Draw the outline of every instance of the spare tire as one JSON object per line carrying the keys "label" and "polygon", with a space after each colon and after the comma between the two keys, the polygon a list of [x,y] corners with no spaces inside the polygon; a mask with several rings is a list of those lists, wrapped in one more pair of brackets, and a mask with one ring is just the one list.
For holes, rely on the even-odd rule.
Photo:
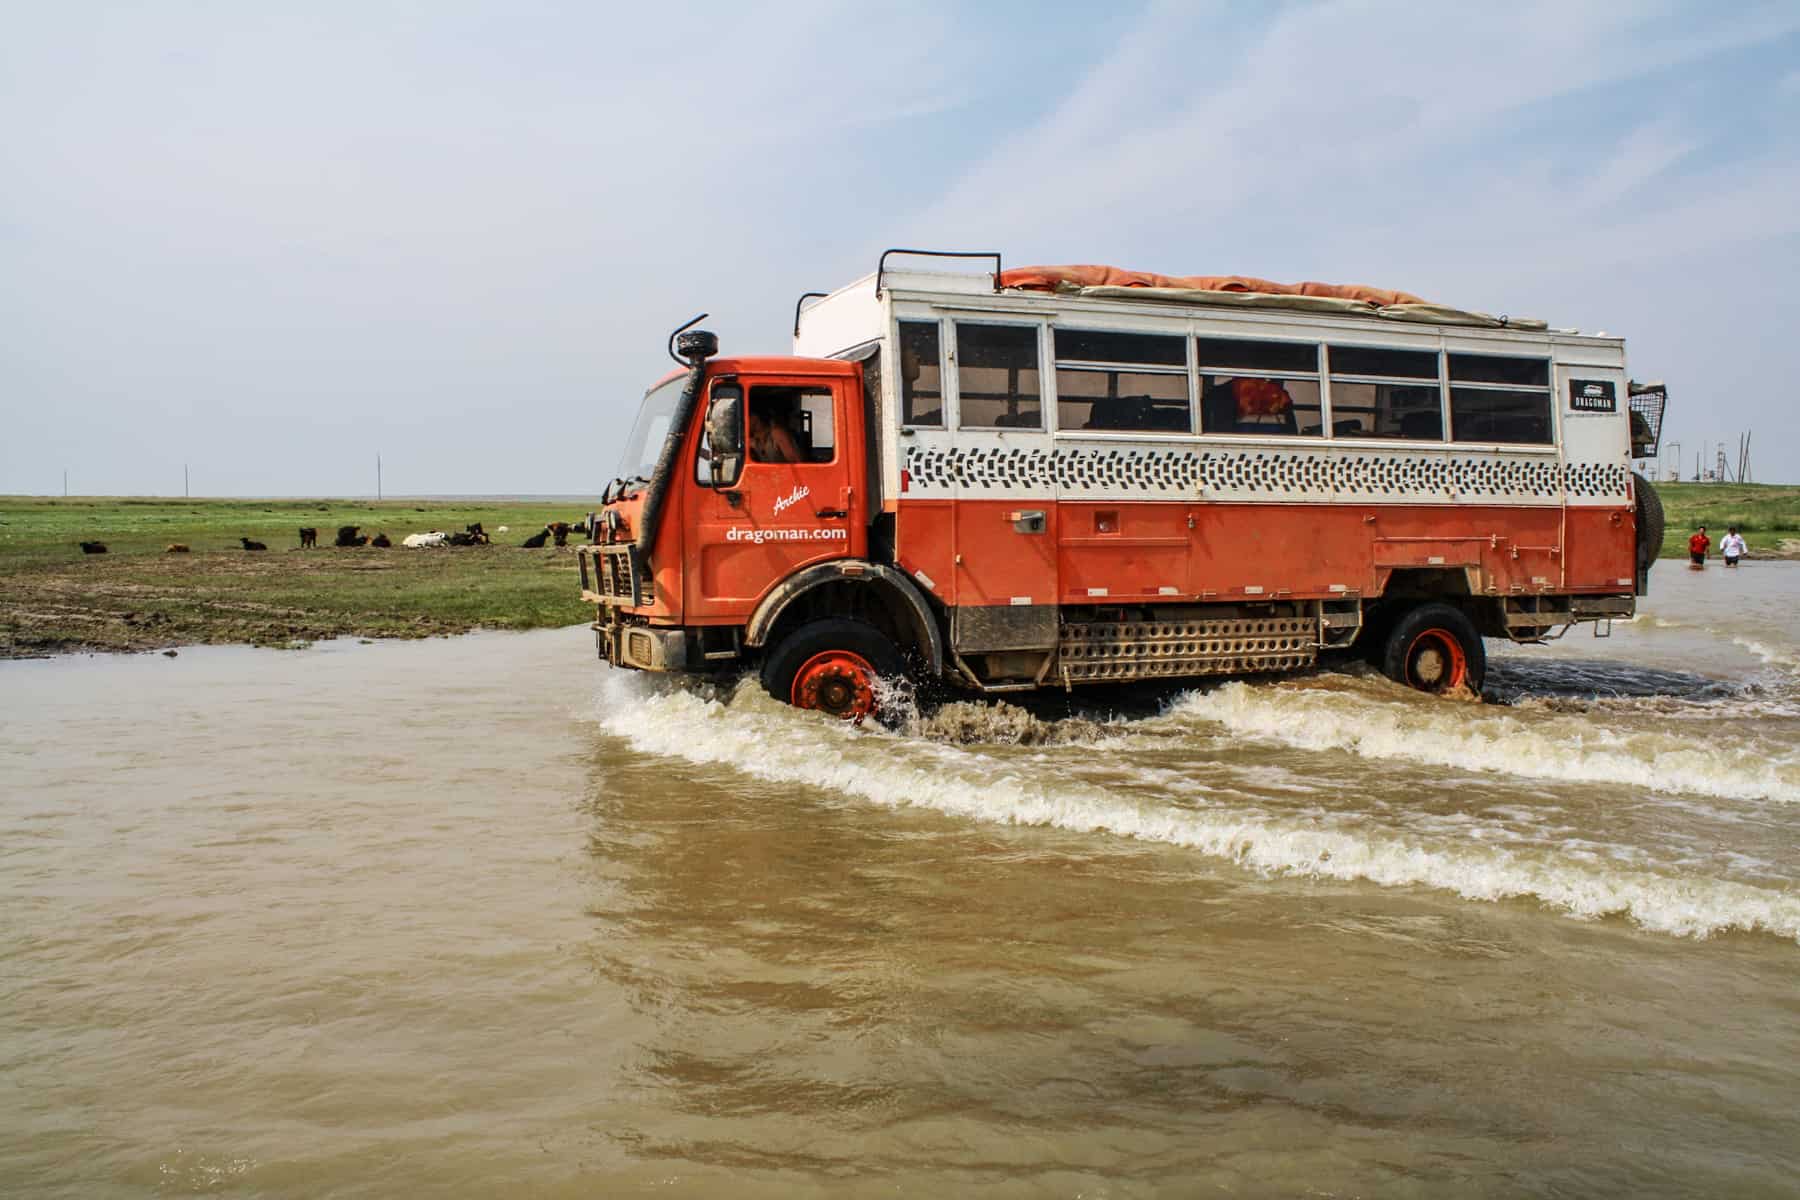
{"label": "spare tire", "polygon": [[1636,595],[1647,595],[1647,572],[1660,553],[1665,533],[1665,515],[1661,500],[1653,485],[1641,475],[1633,472],[1632,476],[1636,510]]}

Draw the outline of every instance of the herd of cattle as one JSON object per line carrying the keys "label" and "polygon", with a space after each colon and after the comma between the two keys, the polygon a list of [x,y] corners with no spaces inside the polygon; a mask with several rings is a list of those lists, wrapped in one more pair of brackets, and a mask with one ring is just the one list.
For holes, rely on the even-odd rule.
{"label": "herd of cattle", "polygon": [[[454,547],[492,544],[480,521],[466,526],[463,532],[432,531],[407,535],[401,544],[410,548],[449,546]],[[564,547],[570,534],[586,536],[590,531],[584,519],[575,523],[553,522],[520,543],[523,548],[541,548],[553,540],[555,546]],[[391,548],[393,543],[384,531],[371,536],[361,533],[361,526],[345,525],[338,527],[334,546],[340,548],[370,547]],[[300,549],[316,548],[318,544],[318,528],[302,527],[298,529]],[[81,541],[79,545],[84,554],[106,554],[109,548],[101,541]],[[243,550],[251,552],[268,551],[268,544],[246,537],[239,537]],[[190,547],[183,543],[170,543],[164,553],[189,553]],[[496,532],[508,533],[508,527],[500,526]]]}

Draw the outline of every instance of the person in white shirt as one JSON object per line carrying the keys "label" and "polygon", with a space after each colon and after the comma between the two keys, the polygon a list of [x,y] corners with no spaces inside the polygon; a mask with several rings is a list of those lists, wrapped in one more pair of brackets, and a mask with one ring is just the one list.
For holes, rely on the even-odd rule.
{"label": "person in white shirt", "polygon": [[1735,526],[1729,528],[1728,533],[1720,545],[1726,567],[1737,567],[1740,558],[1746,553],[1746,544]]}

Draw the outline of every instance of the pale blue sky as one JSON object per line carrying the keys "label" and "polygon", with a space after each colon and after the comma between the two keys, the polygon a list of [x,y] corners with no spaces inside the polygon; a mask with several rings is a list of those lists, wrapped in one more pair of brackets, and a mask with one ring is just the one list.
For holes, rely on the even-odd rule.
{"label": "pale blue sky", "polygon": [[179,494],[185,461],[198,494],[368,494],[379,449],[392,493],[595,492],[606,482],[639,394],[662,370],[667,329],[705,308],[727,351],[785,352],[794,297],[860,276],[886,245],[998,246],[1011,262],[1100,262],[1174,273],[1238,273],[1389,285],[1460,305],[1626,335],[1635,376],[1668,378],[1675,396],[1669,430],[1688,450],[1754,427],[1758,479],[1800,481],[1800,428],[1793,383],[1800,360],[1800,4],[976,4],[607,7],[590,3],[0,3],[0,492],[78,492]]}

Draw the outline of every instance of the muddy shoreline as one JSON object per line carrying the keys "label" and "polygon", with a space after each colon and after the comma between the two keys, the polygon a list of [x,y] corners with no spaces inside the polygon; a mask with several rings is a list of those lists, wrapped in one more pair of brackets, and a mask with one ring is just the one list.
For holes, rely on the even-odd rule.
{"label": "muddy shoreline", "polygon": [[572,553],[483,546],[464,551],[330,550],[243,555],[98,556],[69,563],[17,569],[0,576],[0,659],[40,658],[73,653],[135,653],[208,643],[290,647],[341,637],[422,638],[460,634],[482,629],[531,629],[576,624],[589,615],[579,599]]}

